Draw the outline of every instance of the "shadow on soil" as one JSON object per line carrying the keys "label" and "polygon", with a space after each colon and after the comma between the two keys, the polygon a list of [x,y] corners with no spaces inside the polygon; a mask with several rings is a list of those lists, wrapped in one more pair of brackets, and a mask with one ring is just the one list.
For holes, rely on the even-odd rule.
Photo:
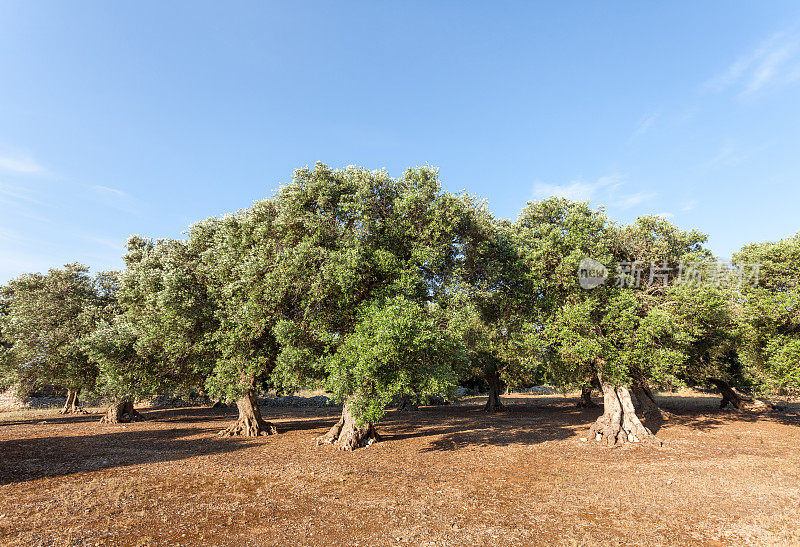
{"label": "shadow on soil", "polygon": [[485,412],[481,406],[423,407],[418,411],[392,412],[378,425],[383,442],[400,441],[410,438],[435,437],[423,451],[451,451],[473,446],[505,446],[521,444],[530,445],[573,437],[599,416],[599,411],[583,411],[564,404],[546,406],[529,404],[507,404],[504,410],[492,413]]}
{"label": "shadow on soil", "polygon": [[[253,446],[255,439],[216,437],[217,432],[237,418],[236,408],[191,407],[172,409],[139,410],[146,421],[127,424],[104,425],[99,423],[100,414],[58,415],[0,422],[0,432],[7,431],[14,426],[25,427],[28,438],[0,440],[0,485],[117,467],[125,467],[233,452]],[[274,422],[280,432],[291,430],[315,429],[328,425],[339,412],[319,409],[315,412],[304,409],[299,412],[264,408],[264,418]],[[293,418],[290,425],[281,423],[281,418]],[[176,424],[175,428],[159,426],[158,424]],[[30,435],[46,435],[51,432],[58,435],[30,437]],[[74,435],[65,434],[65,428],[70,428]],[[312,415],[311,419],[302,419],[304,414]]]}
{"label": "shadow on soil", "polygon": [[[108,426],[99,424],[100,415],[52,416],[0,422],[0,432],[28,438],[0,440],[0,485],[117,467],[125,467],[234,452],[254,446],[258,441],[242,438],[220,438],[214,434],[236,418],[236,408],[191,407],[140,411],[148,421],[131,424]],[[470,447],[532,445],[586,434],[590,425],[603,412],[601,407],[584,409],[576,408],[574,398],[544,400],[532,397],[507,400],[505,411],[486,413],[477,400],[458,405],[421,407],[418,411],[390,411],[377,427],[384,443],[401,442],[408,439],[429,439],[422,452],[453,451]],[[788,425],[800,425],[797,408],[782,412],[738,412],[718,409],[719,398],[698,402],[695,398],[688,407],[675,397],[666,397],[658,402],[673,415],[662,426],[680,425],[707,431],[735,421],[771,420]],[[264,418],[273,422],[280,432],[328,429],[338,418],[340,411],[335,408],[289,408],[261,407]],[[662,424],[646,423],[656,433]]]}

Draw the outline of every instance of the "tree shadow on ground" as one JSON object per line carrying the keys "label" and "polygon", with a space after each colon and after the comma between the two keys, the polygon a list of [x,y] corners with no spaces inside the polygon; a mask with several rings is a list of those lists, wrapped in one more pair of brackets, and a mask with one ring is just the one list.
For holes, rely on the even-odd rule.
{"label": "tree shadow on ground", "polygon": [[[92,412],[87,412],[78,414],[68,414],[64,415],[58,414],[48,415],[24,419],[0,420],[0,428],[23,425],[41,424],[43,423],[76,424],[94,422],[99,422],[103,414]],[[55,408],[51,410],[55,414]]]}
{"label": "tree shadow on ground", "polygon": [[196,435],[207,434],[208,428],[154,429],[135,428],[136,424],[128,426],[131,430],[100,432],[89,435],[40,437],[0,441],[0,451],[3,455],[0,465],[0,484],[7,484],[117,467],[123,467],[178,460],[200,456],[234,452],[250,445],[247,439],[232,438],[209,438],[197,439]]}
{"label": "tree shadow on ground", "polygon": [[546,406],[526,404],[507,404],[505,410],[487,414],[480,405],[432,407],[420,407],[419,411],[405,412],[391,411],[378,426],[383,440],[389,442],[400,441],[411,438],[431,438],[429,446],[423,451],[451,451],[467,447],[506,446],[521,444],[529,445],[572,437],[588,426],[580,411],[559,405]]}
{"label": "tree shadow on ground", "polygon": [[[0,440],[0,485],[15,483],[111,468],[144,465],[233,452],[251,447],[258,443],[255,439],[238,437],[228,438],[217,437],[216,433],[238,417],[236,408],[185,407],[181,408],[138,409],[146,421],[126,424],[99,424],[100,414],[58,415],[2,422],[1,430],[15,426],[27,427],[24,431],[27,438]],[[341,410],[322,408],[315,409],[265,408],[265,419],[272,420],[280,432],[316,429],[327,426],[338,416]],[[59,434],[52,436],[30,436],[47,434],[55,429]],[[69,425],[68,430],[58,428]],[[64,434],[73,431],[74,435]]]}
{"label": "tree shadow on ground", "polygon": [[753,410],[737,410],[732,407],[722,409],[718,408],[723,397],[714,395],[703,397],[692,396],[684,397],[673,395],[656,396],[656,400],[660,407],[671,414],[665,424],[671,424],[680,425],[703,431],[708,431],[712,429],[736,422],[745,422],[770,421],[785,425],[800,426],[800,413],[796,408],[790,407],[783,410],[771,410],[767,409]]}

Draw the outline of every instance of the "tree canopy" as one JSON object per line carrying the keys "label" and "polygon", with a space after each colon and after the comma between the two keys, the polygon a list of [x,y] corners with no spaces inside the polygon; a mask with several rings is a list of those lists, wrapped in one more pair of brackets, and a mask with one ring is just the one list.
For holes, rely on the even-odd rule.
{"label": "tree canopy", "polygon": [[357,167],[335,170],[319,164],[300,171],[274,195],[238,212],[192,224],[185,239],[129,238],[124,271],[89,275],[87,267],[75,263],[43,274],[26,274],[7,283],[0,292],[0,367],[3,383],[34,387],[46,382],[73,391],[90,390],[126,406],[114,412],[133,415],[132,400],[174,388],[198,388],[218,400],[238,402],[239,418],[222,435],[262,435],[277,431],[261,417],[256,396],[268,389],[289,392],[305,388],[324,388],[344,405],[340,421],[319,440],[350,450],[377,440],[376,425],[397,396],[423,401],[429,395],[450,396],[458,382],[481,376],[490,388],[487,410],[501,409],[500,387],[545,380],[564,388],[601,386],[606,410],[591,431],[608,444],[630,441],[657,442],[638,417],[661,416],[649,387],[673,387],[710,381],[744,383],[759,392],[800,392],[800,235],[776,242],[746,245],[729,265],[722,265],[705,246],[707,236],[695,230],[684,230],[657,216],[642,217],[624,226],[608,220],[603,209],[557,197],[527,204],[514,222],[494,218],[485,203],[465,193],[445,192],[434,168],[411,168],[398,178]]}

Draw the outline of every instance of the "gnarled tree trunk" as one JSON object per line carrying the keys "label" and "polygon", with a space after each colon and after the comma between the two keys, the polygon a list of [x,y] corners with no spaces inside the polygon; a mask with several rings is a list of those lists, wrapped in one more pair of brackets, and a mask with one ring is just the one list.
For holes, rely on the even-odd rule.
{"label": "gnarled tree trunk", "polygon": [[727,407],[729,403],[738,410],[784,410],[784,408],[762,400],[756,399],[742,395],[735,390],[725,381],[708,377],[707,381],[715,385],[720,391],[723,397],[720,405],[720,409]]}
{"label": "gnarled tree trunk", "polygon": [[637,416],[629,390],[624,386],[616,387],[605,381],[599,373],[598,375],[604,396],[604,412],[590,428],[590,433],[597,441],[613,447],[628,442],[635,442],[650,445],[661,446],[661,442],[650,430],[645,427]]}
{"label": "gnarled tree trunk", "polygon": [[342,414],[338,422],[325,434],[316,439],[317,445],[324,443],[332,444],[341,450],[350,451],[360,447],[367,447],[380,439],[372,423],[367,423],[359,425],[351,410],[352,404],[352,399],[348,399],[343,406]]}
{"label": "gnarled tree trunk", "polygon": [[133,404],[133,400],[126,400],[121,402],[110,405],[110,406],[106,414],[101,418],[100,423],[107,423],[111,424],[118,423],[127,423],[135,421],[144,421],[144,417],[135,410]]}
{"label": "gnarled tree trunk", "polygon": [[592,408],[600,406],[592,400],[591,395],[592,391],[592,387],[585,385],[581,387],[581,395],[579,400],[576,406],[580,408]]}
{"label": "gnarled tree trunk", "polygon": [[413,402],[411,395],[405,394],[400,397],[400,399],[396,409],[399,411],[419,411],[418,405]]}
{"label": "gnarled tree trunk", "polygon": [[58,412],[62,414],[75,413],[84,413],[84,410],[80,406],[78,397],[80,389],[73,390],[69,389],[67,391],[67,399],[63,408]]}
{"label": "gnarled tree trunk", "polygon": [[249,390],[245,395],[236,400],[239,415],[237,421],[218,433],[221,437],[238,436],[254,437],[265,435],[276,434],[277,430],[273,425],[262,418],[254,390]]}
{"label": "gnarled tree trunk", "polygon": [[662,421],[668,418],[670,414],[659,407],[655,401],[652,392],[644,381],[635,381],[631,387],[631,391],[636,400],[636,411],[646,420]]}
{"label": "gnarled tree trunk", "polygon": [[503,405],[500,396],[502,389],[502,382],[500,378],[500,374],[497,370],[485,371],[485,378],[489,387],[488,398],[483,410],[490,412],[495,412],[503,409]]}

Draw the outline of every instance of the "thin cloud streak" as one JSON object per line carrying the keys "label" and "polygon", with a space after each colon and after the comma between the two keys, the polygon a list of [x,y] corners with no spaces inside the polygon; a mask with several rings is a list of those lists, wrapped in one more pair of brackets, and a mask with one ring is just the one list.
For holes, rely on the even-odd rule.
{"label": "thin cloud streak", "polygon": [[592,201],[612,206],[623,210],[630,209],[654,198],[658,194],[643,192],[624,193],[620,191],[625,185],[624,177],[618,174],[612,175],[600,178],[593,182],[578,180],[561,185],[537,182],[534,186],[534,196],[537,200],[553,196],[566,198],[575,201]]}
{"label": "thin cloud streak", "polygon": [[139,199],[124,191],[116,188],[100,185],[95,185],[87,187],[92,191],[94,199],[109,207],[132,214],[137,214],[140,212],[142,203]]}
{"label": "thin cloud streak", "polygon": [[0,155],[0,170],[6,171],[16,174],[29,175],[45,173],[45,169],[32,158],[29,156]]}
{"label": "thin cloud streak", "polygon": [[738,96],[743,99],[753,95],[771,85],[787,84],[796,81],[800,76],[800,63],[796,57],[800,49],[800,37],[795,30],[775,33],[750,52],[740,57],[721,74],[709,80],[702,85],[701,90],[705,92],[719,93],[738,87]]}
{"label": "thin cloud streak", "polygon": [[660,117],[660,113],[656,112],[642,116],[637,123],[636,129],[631,137],[631,140],[635,140],[647,133],[658,119]]}

